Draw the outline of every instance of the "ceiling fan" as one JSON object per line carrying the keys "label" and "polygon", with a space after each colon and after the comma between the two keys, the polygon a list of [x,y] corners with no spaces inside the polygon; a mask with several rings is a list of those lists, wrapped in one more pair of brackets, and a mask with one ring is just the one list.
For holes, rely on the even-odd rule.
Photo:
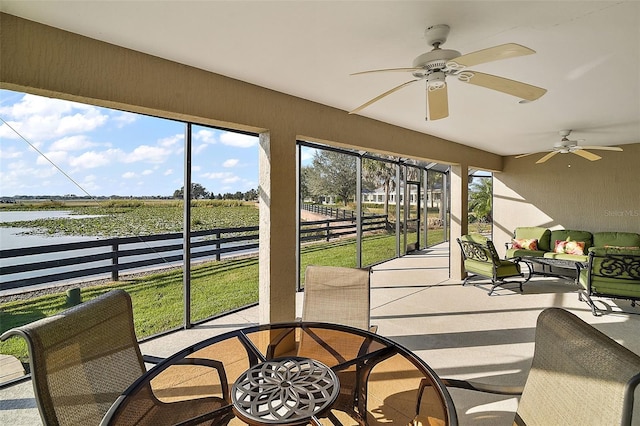
{"label": "ceiling fan", "polygon": [[[572,130],[562,130],[558,132],[562,139],[559,142],[555,144],[552,150],[537,161],[536,164],[544,163],[558,153],[572,153],[591,161],[595,161],[603,158],[586,150],[586,149],[597,150],[622,151],[624,150],[622,148],[613,146],[582,146],[578,144],[585,141],[584,139],[574,140],[569,140],[568,137]],[[534,152],[530,153],[518,155],[514,158],[519,158],[535,154],[540,152]]]}
{"label": "ceiling fan", "polygon": [[450,29],[448,25],[441,24],[428,27],[425,31],[425,38],[434,49],[415,58],[412,67],[371,70],[355,73],[350,75],[358,75],[383,72],[410,72],[415,78],[399,85],[379,95],[348,113],[354,114],[385,97],[415,82],[425,80],[427,88],[427,120],[437,120],[449,116],[446,76],[456,76],[460,81],[502,92],[520,98],[525,101],[534,101],[546,93],[545,89],[505,78],[465,69],[468,67],[498,60],[527,55],[535,53],[535,51],[515,43],[504,44],[462,55],[458,51],[447,49],[441,49],[441,45],[446,41]]}

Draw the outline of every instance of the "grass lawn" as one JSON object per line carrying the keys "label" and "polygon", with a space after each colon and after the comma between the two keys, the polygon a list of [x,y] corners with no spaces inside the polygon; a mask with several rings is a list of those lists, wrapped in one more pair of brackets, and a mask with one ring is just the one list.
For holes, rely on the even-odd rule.
{"label": "grass lawn", "polygon": [[[182,326],[183,319],[183,271],[179,269],[81,289],[82,300],[87,301],[115,288],[123,289],[131,295],[133,305],[136,333],[139,339]],[[191,309],[193,323],[231,310],[256,303],[258,299],[258,257],[248,257],[207,263],[192,267],[191,279],[192,293]],[[66,294],[62,292],[25,300],[4,303],[0,307],[0,332],[58,313],[66,308]],[[310,264],[355,267],[355,239],[347,239],[337,242],[312,244],[303,248],[301,254],[301,284],[304,279],[304,269]],[[382,235],[365,237],[363,252],[364,265],[377,263],[383,253],[386,259],[395,257],[395,235]],[[22,338],[12,338],[0,344],[0,353],[14,355],[26,363],[27,359],[26,344]],[[434,242],[442,241],[442,231],[429,232],[429,239]]]}

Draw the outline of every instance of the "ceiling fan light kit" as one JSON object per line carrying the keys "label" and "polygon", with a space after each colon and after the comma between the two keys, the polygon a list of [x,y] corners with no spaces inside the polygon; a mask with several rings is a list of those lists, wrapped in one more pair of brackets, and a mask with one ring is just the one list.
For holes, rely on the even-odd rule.
{"label": "ceiling fan light kit", "polygon": [[528,102],[538,99],[546,93],[546,89],[541,88],[524,83],[492,75],[469,70],[466,67],[509,58],[527,55],[535,53],[532,49],[513,43],[504,44],[462,55],[458,51],[449,49],[441,49],[441,45],[446,42],[450,29],[448,25],[441,24],[428,27],[425,31],[425,37],[428,43],[433,49],[416,57],[411,68],[396,68],[365,71],[352,74],[357,75],[382,72],[411,72],[414,79],[401,84],[366,102],[349,113],[354,114],[385,97],[411,84],[422,80],[426,80],[427,90],[427,120],[437,120],[449,116],[446,76],[456,76],[459,81],[494,90],[514,96]]}

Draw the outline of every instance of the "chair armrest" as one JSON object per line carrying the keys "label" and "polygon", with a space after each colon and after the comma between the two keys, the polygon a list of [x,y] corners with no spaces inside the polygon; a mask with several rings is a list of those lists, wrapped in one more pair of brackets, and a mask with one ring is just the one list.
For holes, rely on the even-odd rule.
{"label": "chair armrest", "polygon": [[[486,384],[471,381],[443,378],[441,380],[444,385],[448,387],[458,388],[488,393],[504,395],[521,395],[524,387],[522,386],[506,386]],[[431,386],[430,380],[423,378],[420,383],[418,390],[416,405],[416,415],[413,422],[409,425],[429,425],[433,423],[429,422],[425,422],[426,417],[420,415],[420,408],[421,402],[425,388]]]}
{"label": "chair armrest", "polygon": [[[230,402],[230,396],[227,378],[223,363],[217,360],[202,358],[183,358],[175,363],[175,365],[197,365],[209,367],[217,370],[220,380],[224,399]],[[149,355],[143,355],[143,362],[151,364],[157,364],[163,361],[165,358]]]}
{"label": "chair armrest", "polygon": [[184,358],[180,360],[174,365],[192,365],[205,366],[210,367],[217,370],[220,380],[223,397],[227,402],[231,402],[227,378],[223,363],[217,360],[210,359],[204,358]]}
{"label": "chair armrest", "polygon": [[589,262],[576,262],[575,264],[576,268],[577,278],[578,280],[582,269],[587,269],[589,266]]}
{"label": "chair armrest", "polygon": [[144,363],[155,364],[157,364],[163,361],[165,359],[164,358],[151,355],[142,355]]}
{"label": "chair armrest", "polygon": [[293,328],[286,330],[281,333],[277,336],[269,343],[265,356],[267,360],[274,358],[276,348],[284,339],[292,333],[294,329]]}
{"label": "chair armrest", "polygon": [[[458,388],[488,393],[506,395],[521,395],[524,387],[522,386],[516,386],[494,385],[463,380],[453,379],[441,379],[444,385],[448,387]],[[421,384],[421,390],[422,388],[422,382]]]}

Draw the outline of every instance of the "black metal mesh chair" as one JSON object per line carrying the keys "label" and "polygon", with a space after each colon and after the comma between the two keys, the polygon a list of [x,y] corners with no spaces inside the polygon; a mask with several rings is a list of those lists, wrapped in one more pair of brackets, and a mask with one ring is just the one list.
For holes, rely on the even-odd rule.
{"label": "black metal mesh chair", "polygon": [[[144,360],[135,335],[131,300],[128,294],[121,290],[114,290],[60,313],[5,332],[0,338],[4,340],[12,336],[21,336],[27,340],[34,392],[40,414],[45,425],[97,425],[114,402],[129,386],[145,372]],[[219,404],[222,398],[216,398],[205,401],[187,401],[181,405],[206,403]],[[172,404],[163,404],[170,409],[178,407]]]}
{"label": "black metal mesh chair", "polygon": [[[640,357],[569,312],[559,308],[547,308],[539,316],[536,327],[535,348],[532,363],[524,388],[485,385],[480,383],[462,380],[442,379],[445,386],[504,395],[521,395],[514,422],[515,425],[626,425],[638,424],[640,413],[636,411],[634,417],[634,394],[640,383]],[[414,426],[427,425],[429,420],[419,413],[413,421]]]}

